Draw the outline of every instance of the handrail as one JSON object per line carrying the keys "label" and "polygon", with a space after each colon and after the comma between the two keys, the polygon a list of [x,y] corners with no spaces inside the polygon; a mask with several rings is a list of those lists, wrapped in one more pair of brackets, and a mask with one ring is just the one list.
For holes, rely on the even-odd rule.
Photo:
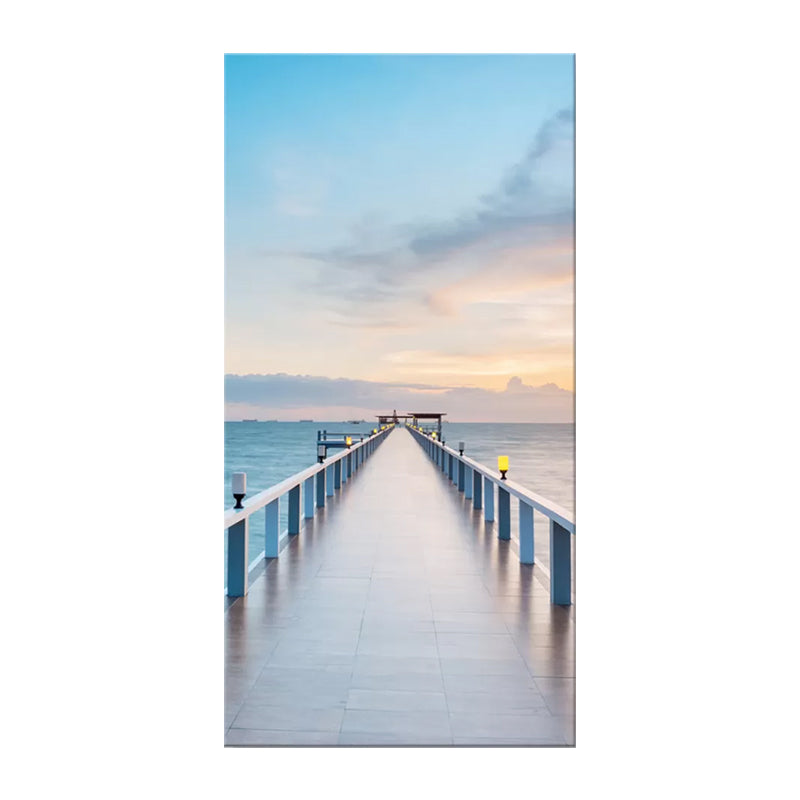
{"label": "handrail", "polygon": [[[250,570],[260,559],[277,557],[285,542],[283,534],[298,535],[301,529],[301,511],[306,520],[314,518],[315,508],[324,508],[326,497],[331,497],[344,486],[355,470],[364,463],[394,426],[391,425],[344,449],[337,454],[309,467],[258,493],[244,502],[240,508],[231,508],[225,511],[223,526],[227,534],[227,593],[229,597],[240,597],[246,595]],[[253,562],[249,562],[248,546],[250,517],[262,508],[266,508],[265,531],[265,549]],[[289,528],[282,533],[280,529],[280,499],[288,494],[289,503]],[[306,506],[301,509],[301,488]],[[235,494],[240,500],[244,495]]]}
{"label": "handrail", "polygon": [[472,503],[473,510],[483,509],[486,522],[495,522],[495,500],[494,487],[497,487],[498,525],[498,539],[509,540],[511,535],[510,514],[510,496],[515,496],[519,501],[519,563],[532,565],[536,562],[534,556],[534,509],[548,517],[550,524],[550,588],[551,602],[560,605],[571,605],[571,535],[575,535],[575,521],[572,513],[515,482],[503,478],[501,474],[443,444],[433,436],[411,425],[406,425],[409,431],[437,465]]}
{"label": "handrail", "polygon": [[575,522],[573,514],[563,507],[535,493],[518,483],[501,477],[500,473],[491,469],[467,456],[460,455],[457,451],[419,432],[408,426],[409,430],[423,441],[433,445],[480,474],[486,477],[515,497],[522,500],[556,522],[571,533],[575,535]]}
{"label": "handrail", "polygon": [[361,442],[355,443],[348,449],[344,449],[341,453],[326,459],[321,463],[317,463],[254,495],[242,503],[243,508],[226,510],[224,518],[224,530],[255,513],[296,486],[350,454],[365,446],[388,431],[380,431]]}
{"label": "handrail", "polygon": [[466,456],[461,456],[450,448],[437,442],[433,442],[442,449],[464,463],[472,469],[482,475],[489,478],[512,495],[524,501],[549,518],[554,520],[571,533],[575,535],[575,523],[573,515],[565,508],[529,490],[520,484],[507,479],[503,480],[499,472],[493,471],[484,465]]}

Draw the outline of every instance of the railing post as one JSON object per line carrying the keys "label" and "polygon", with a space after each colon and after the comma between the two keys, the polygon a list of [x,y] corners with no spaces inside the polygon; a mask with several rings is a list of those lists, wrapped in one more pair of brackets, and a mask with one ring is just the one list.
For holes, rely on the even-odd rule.
{"label": "railing post", "polygon": [[341,461],[341,484],[344,485],[347,481],[348,475],[347,462],[350,454],[346,454]]}
{"label": "railing post", "polygon": [[330,464],[326,469],[326,476],[325,480],[326,488],[326,496],[331,498],[334,494],[334,465]]}
{"label": "railing post", "polygon": [[316,475],[316,504],[318,508],[323,508],[325,505],[325,480],[326,470],[322,468]]}
{"label": "railing post", "polygon": [[570,533],[555,521],[550,519],[550,573],[551,603],[561,605],[571,605],[571,574]]}
{"label": "railing post", "polygon": [[300,528],[300,484],[289,490],[288,497],[289,508],[288,509],[288,533],[291,535],[299,534]]}
{"label": "railing post", "polygon": [[482,475],[476,471],[473,471],[473,508],[477,510],[481,509],[482,505]]}
{"label": "railing post", "polygon": [[465,474],[465,467],[464,462],[459,460],[457,469],[458,473],[458,492],[464,492]]}
{"label": "railing post", "polygon": [[454,468],[454,458],[452,454],[448,454],[449,463],[448,464],[448,476],[451,482],[454,482],[453,476]]}
{"label": "railing post", "polygon": [[266,506],[265,537],[265,558],[277,557],[279,553],[279,512],[280,498],[277,498]]}
{"label": "railing post", "polygon": [[349,479],[352,475],[352,468],[353,454],[349,452],[346,458],[347,462],[347,478]]}
{"label": "railing post", "polygon": [[312,519],[314,515],[314,475],[305,480],[303,489],[304,503],[304,517],[307,519]]}
{"label": "railing post", "polygon": [[520,563],[527,564],[534,564],[534,529],[533,508],[526,503],[520,500],[519,505],[519,542],[520,540],[519,555]]}
{"label": "railing post", "polygon": [[472,499],[473,493],[473,470],[470,468],[465,466],[464,491],[465,498]]}
{"label": "railing post", "polygon": [[505,540],[510,540],[510,494],[502,486],[498,486],[498,538]]}
{"label": "railing post", "polygon": [[488,476],[484,476],[484,518],[486,522],[494,522],[494,483]]}
{"label": "railing post", "polygon": [[341,458],[335,462],[334,467],[334,489],[338,491],[341,487]]}
{"label": "railing post", "polygon": [[249,517],[233,525],[228,528],[227,575],[227,594],[231,597],[241,597],[246,595],[248,586],[248,563],[247,559],[248,547]]}

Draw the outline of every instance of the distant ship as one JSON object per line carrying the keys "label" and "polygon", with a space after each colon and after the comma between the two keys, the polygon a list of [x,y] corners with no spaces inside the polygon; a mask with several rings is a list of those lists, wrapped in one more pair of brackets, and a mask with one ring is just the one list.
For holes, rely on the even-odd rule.
{"label": "distant ship", "polygon": [[250,423],[254,422],[258,422],[258,420],[256,419],[243,419],[242,422],[250,422]]}
{"label": "distant ship", "polygon": [[313,419],[300,419],[299,422],[304,423],[308,423],[313,422]]}
{"label": "distant ship", "polygon": [[361,419],[363,420],[347,420],[347,424],[361,424],[365,422],[365,420]]}

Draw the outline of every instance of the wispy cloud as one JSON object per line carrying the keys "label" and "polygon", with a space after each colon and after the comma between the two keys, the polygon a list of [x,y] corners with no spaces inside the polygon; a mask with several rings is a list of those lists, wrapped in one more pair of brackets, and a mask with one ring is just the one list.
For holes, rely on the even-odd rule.
{"label": "wispy cloud", "polygon": [[406,331],[414,328],[413,323],[392,319],[356,317],[346,318],[332,316],[327,319],[328,323],[339,327],[359,329],[364,329],[383,332],[392,331]]}
{"label": "wispy cloud", "polygon": [[[495,188],[477,199],[473,207],[450,219],[411,222],[387,227],[374,217],[351,227],[349,241],[331,248],[282,254],[310,260],[319,264],[313,290],[328,297],[333,307],[340,305],[343,296],[355,296],[373,303],[385,304],[426,297],[438,275],[446,280],[454,272],[479,271],[485,267],[485,254],[512,244],[549,246],[553,241],[572,240],[574,212],[573,181],[574,114],[572,109],[564,109],[542,124],[524,157],[511,166]],[[477,247],[482,256],[465,264],[465,255]]]}
{"label": "wispy cloud", "polygon": [[[535,136],[534,142],[521,160],[509,168],[495,190],[481,197],[479,208],[445,224],[433,225],[410,241],[410,249],[420,255],[436,255],[520,228],[526,228],[532,232],[537,228],[562,228],[572,224],[574,210],[573,187],[574,113],[572,109],[563,109],[543,124]],[[548,164],[548,158],[555,163]]]}
{"label": "wispy cloud", "polygon": [[422,375],[459,376],[469,374],[477,377],[484,376],[502,376],[525,370],[527,365],[553,358],[560,360],[571,351],[571,344],[561,344],[557,342],[550,342],[535,350],[495,350],[483,353],[467,352],[446,352],[430,350],[403,350],[388,354],[384,359],[391,364],[407,368],[409,372]]}
{"label": "wispy cloud", "polygon": [[573,273],[573,243],[571,237],[558,240],[500,249],[488,256],[478,271],[459,276],[434,288],[425,299],[428,308],[435,313],[452,316],[464,307],[476,303],[496,302],[511,302],[520,307],[519,300],[528,292],[563,286],[567,287],[570,296]]}

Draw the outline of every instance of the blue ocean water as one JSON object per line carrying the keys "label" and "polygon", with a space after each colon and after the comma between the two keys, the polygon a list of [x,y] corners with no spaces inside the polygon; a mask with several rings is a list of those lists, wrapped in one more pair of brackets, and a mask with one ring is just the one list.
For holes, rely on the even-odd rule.
{"label": "blue ocean water", "polygon": [[[444,423],[443,437],[447,445],[457,449],[459,440],[465,442],[465,455],[496,469],[497,455],[507,455],[509,459],[508,477],[574,513],[574,424],[508,423]],[[231,492],[231,474],[240,471],[247,472],[247,496],[252,496],[316,462],[316,431],[325,429],[330,432],[369,432],[375,423],[354,425],[342,422],[225,422],[224,508],[230,508],[234,502]],[[249,548],[250,560],[254,559],[264,548],[265,513],[263,509],[251,516]],[[548,551],[546,519],[537,512],[535,516],[537,556],[546,561]],[[512,536],[517,535],[517,513],[512,503]],[[287,505],[284,501],[281,510],[282,530],[287,526]]]}

